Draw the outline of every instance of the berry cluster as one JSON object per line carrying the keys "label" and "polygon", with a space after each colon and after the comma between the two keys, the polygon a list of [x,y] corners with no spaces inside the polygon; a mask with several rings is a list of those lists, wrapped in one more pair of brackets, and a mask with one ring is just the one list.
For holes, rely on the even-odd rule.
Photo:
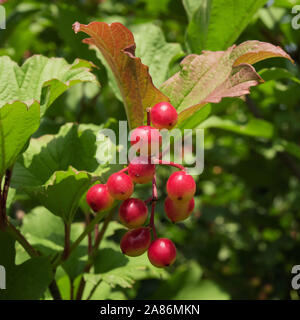
{"label": "berry cluster", "polygon": [[[176,109],[169,103],[163,102],[155,105],[151,110],[147,112],[148,118],[148,125],[139,127],[134,130],[130,138],[132,146],[140,141],[140,145],[146,149],[148,157],[137,157],[131,161],[128,167],[111,175],[106,184],[97,184],[90,188],[87,194],[87,202],[93,211],[97,212],[109,209],[113,205],[114,199],[123,201],[120,206],[119,211],[119,218],[122,224],[130,230],[122,237],[120,245],[122,252],[127,255],[133,257],[139,256],[148,250],[148,257],[151,263],[157,267],[164,267],[172,265],[176,258],[176,248],[174,244],[170,239],[164,238],[157,238],[154,222],[154,216],[155,206],[157,199],[156,176],[156,165],[151,160],[153,147],[159,147],[161,143],[161,137],[159,129],[171,129],[177,124],[177,114]],[[171,174],[167,182],[166,189],[168,196],[165,201],[164,206],[167,217],[174,223],[184,220],[189,217],[194,208],[194,201],[193,197],[196,190],[196,185],[194,180],[191,176],[187,174],[184,167],[178,164],[172,163],[166,163],[157,158],[155,163],[173,166],[181,170]],[[152,197],[145,201],[131,197],[134,190],[134,183],[139,184],[144,184],[152,181]],[[147,203],[151,203],[151,213],[149,226],[143,226],[148,218]],[[151,229],[153,234],[154,239],[152,242],[151,233]],[[152,121],[153,127],[149,126]]]}

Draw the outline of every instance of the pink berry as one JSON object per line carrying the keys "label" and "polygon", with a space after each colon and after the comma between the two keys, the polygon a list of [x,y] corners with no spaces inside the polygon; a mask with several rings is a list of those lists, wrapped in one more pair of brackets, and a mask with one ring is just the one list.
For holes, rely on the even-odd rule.
{"label": "pink berry", "polygon": [[133,161],[129,164],[128,169],[128,173],[131,179],[136,183],[140,184],[144,184],[149,182],[153,179],[155,172],[155,165],[151,163],[151,160],[143,157],[140,157],[133,159]]}
{"label": "pink berry", "polygon": [[99,184],[92,186],[88,191],[86,197],[87,202],[92,209],[95,212],[107,210],[108,209],[113,205],[114,199],[110,194],[108,191],[107,185],[103,184]]}
{"label": "pink berry", "polygon": [[155,240],[151,243],[149,248],[148,251],[148,257],[152,265],[153,265],[160,268],[169,266],[173,264],[176,258],[176,248],[174,244],[170,239],[164,238],[160,238],[156,240]]}
{"label": "pink berry", "polygon": [[125,200],[121,205],[119,211],[119,217],[122,224],[131,229],[136,228],[142,226],[145,222],[147,218],[148,214],[148,210],[147,207],[143,201],[139,199],[133,198],[132,198]]}
{"label": "pink berry", "polygon": [[176,110],[170,103],[166,102],[162,102],[153,106],[151,110],[151,121],[154,127],[158,129],[167,129],[169,130],[173,128],[176,124],[178,119],[178,115]]}
{"label": "pink berry", "polygon": [[149,156],[153,154],[158,154],[162,142],[162,138],[161,135],[157,129],[150,126],[141,126],[135,129],[134,129],[130,137],[131,146],[132,145],[133,145],[140,141],[141,145],[140,144],[141,148],[137,150],[144,156]]}
{"label": "pink berry", "polygon": [[189,217],[193,210],[195,205],[194,199],[193,198],[190,200],[186,202],[179,201],[177,200],[173,200],[168,197],[167,197],[164,204],[164,207],[166,214],[171,221],[175,223],[176,222],[182,221]]}
{"label": "pink berry", "polygon": [[187,174],[183,171],[177,171],[179,172],[174,172],[169,178],[167,182],[167,192],[169,197],[173,200],[179,200],[183,202],[187,202],[187,201],[192,199],[195,193],[196,189],[196,185],[194,180],[192,176]]}
{"label": "pink berry", "polygon": [[125,200],[129,198],[132,194],[134,189],[134,187],[133,183],[131,179],[128,175],[124,173],[116,172],[110,176],[107,182],[107,184],[108,190],[112,197],[113,197],[118,200]]}
{"label": "pink berry", "polygon": [[143,227],[140,228],[131,230],[126,233],[125,234],[122,238],[120,244],[121,249],[123,253],[124,254],[131,257],[135,257],[140,255],[142,254],[148,249],[151,242],[151,236],[149,228]]}

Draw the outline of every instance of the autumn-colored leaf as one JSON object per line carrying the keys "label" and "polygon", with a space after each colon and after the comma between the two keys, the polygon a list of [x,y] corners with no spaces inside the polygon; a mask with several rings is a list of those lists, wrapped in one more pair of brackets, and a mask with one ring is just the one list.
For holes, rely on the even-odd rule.
{"label": "autumn-colored leaf", "polygon": [[93,22],[88,25],[84,25],[76,22],[73,26],[75,33],[82,31],[89,35],[91,38],[83,39],[84,43],[92,45],[97,47],[113,72],[121,94],[122,96],[130,126],[132,128],[143,124],[145,109],[152,106],[157,103],[170,100],[154,86],[147,66],[141,63],[141,59],[135,56],[135,44],[133,35],[126,27],[119,23],[108,24],[103,22]]}
{"label": "autumn-colored leaf", "polygon": [[288,59],[292,62],[294,62],[292,58],[279,46],[275,46],[269,43],[253,40],[243,42],[243,43],[235,47],[232,53],[230,58],[234,60],[233,67],[243,63],[248,63],[252,65],[258,62],[269,58],[276,57],[282,57]]}
{"label": "autumn-colored leaf", "polygon": [[177,109],[179,113],[179,124],[193,114],[207,103],[219,103],[225,97],[239,97],[250,93],[250,88],[257,85],[263,81],[251,64],[271,57],[283,57],[293,61],[289,55],[280,48],[267,43],[256,41],[248,41],[238,46],[233,46],[224,51],[205,51],[200,55],[192,54],[187,56],[180,64],[181,70],[165,82],[161,87],[162,92],[169,96],[171,102]]}

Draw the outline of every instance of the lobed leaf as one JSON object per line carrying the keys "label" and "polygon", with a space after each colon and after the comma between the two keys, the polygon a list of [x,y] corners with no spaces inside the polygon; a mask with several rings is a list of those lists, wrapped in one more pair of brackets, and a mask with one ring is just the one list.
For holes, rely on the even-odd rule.
{"label": "lobed leaf", "polygon": [[287,59],[294,63],[294,61],[283,49],[278,46],[275,46],[269,43],[253,40],[249,40],[251,41],[246,41],[242,43],[234,48],[231,54],[231,58],[234,62],[233,61],[233,66],[237,66],[244,63],[248,63],[252,65],[258,62],[269,58],[278,57],[286,58]]}
{"label": "lobed leaf", "polygon": [[202,55],[190,54],[180,64],[181,70],[169,79],[161,86],[161,90],[170,98],[171,102],[177,109],[179,113],[179,125],[201,108],[207,103],[219,103],[225,97],[238,97],[250,93],[250,88],[263,82],[263,80],[257,73],[251,64],[271,57],[282,57],[293,61],[288,54],[278,47],[258,41],[248,41],[238,46],[233,46],[224,51],[203,51]]}
{"label": "lobed leaf", "polygon": [[54,214],[62,218],[66,223],[70,224],[73,220],[81,198],[83,193],[87,191],[91,184],[91,176],[87,173],[83,171],[76,171],[74,168],[70,167],[67,171],[56,171],[45,184],[36,190],[34,190],[34,195],[41,204]]}
{"label": "lobed leaf", "polygon": [[41,114],[43,114],[46,110],[54,101],[58,97],[66,90],[72,86],[80,82],[84,82],[88,81],[98,83],[94,75],[89,72],[94,65],[87,61],[77,59],[73,64],[69,64],[62,58],[48,58],[41,55],[35,55],[25,61],[25,63],[20,67],[7,56],[0,57],[0,107],[7,103],[13,102],[17,100],[25,102],[29,107],[33,99],[41,103]]}
{"label": "lobed leaf", "polygon": [[23,150],[32,134],[38,129],[40,122],[40,108],[38,102],[33,101],[29,107],[24,103],[17,101],[16,102],[8,103],[0,107],[0,178],[4,175],[6,170],[14,164],[19,153]]}
{"label": "lobed leaf", "polygon": [[82,41],[87,44],[97,47],[114,75],[117,84],[124,103],[126,112],[130,127],[133,128],[143,124],[144,118],[144,111],[155,104],[162,101],[168,101],[168,98],[154,86],[146,65],[142,64],[141,59],[135,56],[135,46],[133,34],[124,26],[119,23],[108,24],[103,22],[95,22],[85,25],[76,22],[73,26],[75,33],[82,31],[91,37]]}
{"label": "lobed leaf", "polygon": [[18,188],[27,190],[36,188],[47,183],[51,176],[57,171],[66,171],[70,165],[80,171],[86,171],[95,175],[100,176],[104,171],[108,170],[108,165],[99,165],[96,159],[96,154],[98,149],[102,148],[105,142],[97,142],[97,132],[104,127],[93,125],[81,125],[69,123],[61,127],[60,131],[55,135],[45,135],[37,139],[32,138],[29,146],[25,153],[21,155],[15,165],[12,180],[12,185]]}

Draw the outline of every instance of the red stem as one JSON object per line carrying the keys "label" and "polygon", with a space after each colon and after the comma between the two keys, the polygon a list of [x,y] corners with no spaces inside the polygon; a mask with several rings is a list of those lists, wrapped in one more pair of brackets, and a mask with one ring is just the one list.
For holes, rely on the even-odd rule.
{"label": "red stem", "polygon": [[[91,231],[88,235],[88,254],[89,256],[92,250],[93,243],[92,242],[92,233]],[[90,221],[90,215],[88,212],[86,215],[86,225],[89,225]]]}
{"label": "red stem", "polygon": [[128,167],[125,168],[119,171],[119,173],[123,173],[127,171],[128,171]]}
{"label": "red stem", "polygon": [[158,238],[157,237],[155,225],[155,220],[154,222],[155,216],[155,209],[157,198],[157,190],[156,177],[156,173],[153,178],[152,187],[152,196],[151,211],[150,222],[150,226],[152,230],[154,239]]}
{"label": "red stem", "polygon": [[151,108],[147,108],[146,113],[147,111],[147,125],[150,126],[151,125],[151,121],[150,112]]}
{"label": "red stem", "polygon": [[70,224],[65,222],[64,227],[65,225],[65,245],[63,255],[63,260],[65,260],[69,257],[70,251],[70,240],[71,230],[71,226]]}
{"label": "red stem", "polygon": [[172,166],[179,169],[183,171],[186,171],[186,168],[183,166],[170,161],[171,162],[163,161],[164,160],[154,159],[161,165],[167,165]]}

